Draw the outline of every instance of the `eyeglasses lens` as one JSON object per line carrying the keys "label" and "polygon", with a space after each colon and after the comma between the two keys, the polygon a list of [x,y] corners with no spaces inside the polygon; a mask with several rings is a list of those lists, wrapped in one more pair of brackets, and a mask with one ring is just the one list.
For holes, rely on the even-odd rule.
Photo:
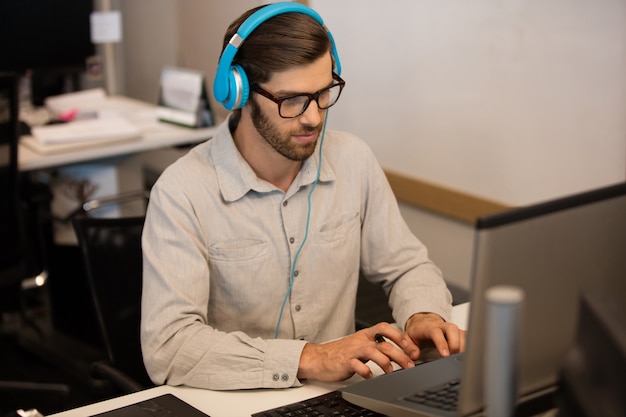
{"label": "eyeglasses lens", "polygon": [[[296,117],[303,113],[308,107],[311,100],[311,96],[305,95],[299,95],[297,96],[291,97],[282,101],[279,108],[280,115],[287,118],[292,117]],[[327,109],[336,103],[340,95],[342,86],[339,83],[321,91],[314,96],[319,109]]]}

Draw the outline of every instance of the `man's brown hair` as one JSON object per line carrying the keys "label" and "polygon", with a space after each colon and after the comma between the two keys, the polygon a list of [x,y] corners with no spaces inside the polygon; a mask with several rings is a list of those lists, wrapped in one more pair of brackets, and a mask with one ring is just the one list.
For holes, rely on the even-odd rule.
{"label": "man's brown hair", "polygon": [[[232,64],[240,64],[246,73],[250,84],[267,82],[272,73],[284,71],[296,66],[309,64],[320,58],[331,49],[331,41],[325,28],[318,23],[315,19],[305,14],[294,12],[289,12],[274,16],[259,25],[244,41],[234,58]],[[225,34],[223,48],[225,49],[229,41],[244,21],[263,6],[259,6],[244,13],[230,25]]]}

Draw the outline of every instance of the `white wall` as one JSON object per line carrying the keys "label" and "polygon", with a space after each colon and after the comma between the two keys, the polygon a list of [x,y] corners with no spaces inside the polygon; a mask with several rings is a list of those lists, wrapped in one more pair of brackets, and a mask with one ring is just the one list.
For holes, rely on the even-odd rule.
{"label": "white wall", "polygon": [[368,141],[385,167],[425,180],[511,205],[525,204],[624,180],[626,176],[626,3],[622,0],[557,0],[535,1],[507,0],[340,0],[312,0],[308,3],[320,12],[336,39],[347,85],[341,100],[330,116],[333,126],[358,133]]}
{"label": "white wall", "polygon": [[120,45],[121,53],[121,64],[123,68],[121,80],[126,95],[142,100],[156,104],[158,99],[158,88],[162,67],[177,65],[178,60],[179,44],[178,26],[179,27],[177,2],[170,0],[118,0],[123,19],[123,30],[124,42]]}
{"label": "white wall", "polygon": [[[374,150],[384,167],[430,182],[511,205],[521,205],[626,180],[626,3],[622,0],[557,0],[535,1],[507,0],[309,0],[309,4],[319,11],[335,36],[347,85],[340,103],[331,110],[330,126],[351,131],[363,137]],[[257,0],[222,1],[216,0],[135,0],[121,3],[124,15],[124,74],[126,94],[149,101],[156,101],[160,71],[164,65],[177,65],[204,71],[210,90],[226,25],[246,9],[265,2]],[[219,119],[227,113],[212,102]]]}

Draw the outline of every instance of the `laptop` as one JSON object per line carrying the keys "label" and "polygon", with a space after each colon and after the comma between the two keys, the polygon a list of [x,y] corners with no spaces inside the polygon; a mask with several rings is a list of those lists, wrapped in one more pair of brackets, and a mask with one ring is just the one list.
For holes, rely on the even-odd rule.
{"label": "laptop", "polygon": [[159,396],[125,406],[106,412],[90,416],[93,417],[209,417],[208,415],[200,411],[186,402],[171,394],[164,394]]}
{"label": "laptop", "polygon": [[[484,349],[486,304],[484,300],[485,291],[494,285],[511,285],[520,287],[525,293],[521,314],[518,353],[518,404],[555,391],[565,354],[574,341],[579,302],[583,293],[599,289],[614,294],[623,299],[626,293],[626,182],[480,218],[475,225],[475,242],[472,275],[470,312],[466,348],[465,352],[359,382],[341,389],[342,396],[349,402],[389,416],[436,416],[451,417],[475,415],[483,410],[483,385]],[[446,384],[450,381],[459,381],[458,401],[453,409],[445,410],[408,400],[416,392]]]}

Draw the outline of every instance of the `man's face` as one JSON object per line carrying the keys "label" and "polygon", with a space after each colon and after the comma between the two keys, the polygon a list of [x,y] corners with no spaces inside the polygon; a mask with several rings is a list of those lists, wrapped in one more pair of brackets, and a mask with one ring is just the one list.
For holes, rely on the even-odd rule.
{"label": "man's face", "polygon": [[[322,127],[325,110],[319,110],[316,102],[312,100],[304,113],[297,117],[288,119],[280,117],[278,110],[278,105],[269,99],[258,94],[251,93],[252,97],[249,102],[252,122],[258,132],[272,148],[286,158],[295,161],[303,161],[313,154]],[[274,74],[269,81],[259,86],[279,98],[305,93],[314,93],[333,84],[332,73],[332,62],[329,53],[311,64],[297,67],[290,70]]]}

